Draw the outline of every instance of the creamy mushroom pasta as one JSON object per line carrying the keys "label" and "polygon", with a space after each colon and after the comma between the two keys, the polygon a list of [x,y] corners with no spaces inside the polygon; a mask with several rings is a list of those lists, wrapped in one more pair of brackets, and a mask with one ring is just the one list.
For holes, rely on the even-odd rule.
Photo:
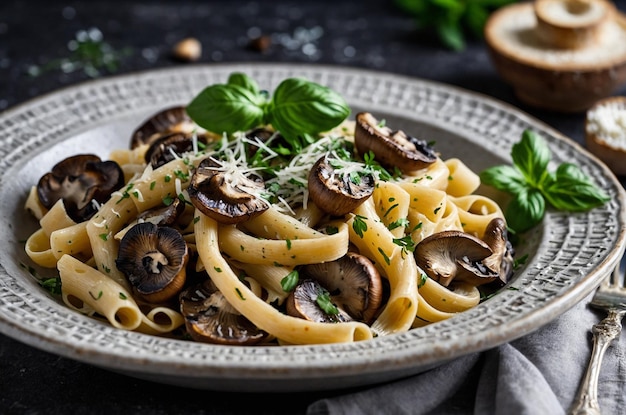
{"label": "creamy mushroom pasta", "polygon": [[80,155],[61,161],[33,187],[25,207],[39,220],[41,226],[26,242],[26,253],[39,266],[58,269],[64,304],[85,314],[108,320],[115,327],[147,333],[187,337],[194,340],[224,344],[308,344],[358,341],[399,332],[446,319],[480,303],[479,286],[500,286],[511,276],[512,254],[501,209],[493,200],[475,193],[481,179],[459,159],[443,159],[429,143],[392,128],[365,111],[297,147],[271,125],[257,125],[243,131],[215,134],[190,119],[185,108],[177,107],[157,113],[134,131],[128,149],[114,149],[106,162],[93,155]]}

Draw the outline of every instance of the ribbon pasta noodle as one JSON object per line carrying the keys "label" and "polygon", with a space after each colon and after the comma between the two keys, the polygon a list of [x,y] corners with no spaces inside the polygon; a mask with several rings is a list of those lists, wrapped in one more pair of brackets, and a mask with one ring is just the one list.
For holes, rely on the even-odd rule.
{"label": "ribbon pasta noodle", "polygon": [[199,219],[195,226],[196,239],[199,250],[199,254],[204,264],[212,264],[206,271],[226,298],[238,311],[248,317],[252,323],[280,339],[293,344],[349,342],[357,340],[364,340],[372,338],[372,332],[368,326],[362,323],[355,322],[335,324],[319,323],[285,315],[256,296],[238,277],[233,271],[220,252],[218,224],[214,220],[203,215],[198,215]]}
{"label": "ribbon pasta noodle", "polygon": [[[69,255],[62,255],[57,264],[63,284],[63,300],[70,307],[89,314],[97,313],[103,316],[115,327],[127,330],[135,330],[149,334],[168,333],[182,324],[182,316],[172,310],[165,307],[157,307],[151,310],[148,314],[144,314],[133,298],[131,292],[102,273]],[[156,319],[168,321],[165,323],[158,323]]]}
{"label": "ribbon pasta noodle", "polygon": [[292,240],[288,239],[283,240],[263,239],[245,233],[233,226],[221,227],[219,231],[220,248],[234,260],[255,264],[292,266],[301,264],[322,262],[335,260],[346,254],[348,247],[348,230],[346,225],[342,224],[339,228],[339,232],[334,235],[306,239],[300,238]]}
{"label": "ribbon pasta noodle", "polygon": [[[68,307],[88,315],[102,317],[115,327],[149,334],[181,336],[210,312],[204,309],[189,317],[183,305],[185,295],[209,308],[227,304],[231,313],[268,335],[263,344],[310,344],[360,341],[404,331],[447,319],[478,304],[481,296],[476,284],[461,280],[443,284],[428,276],[414,250],[417,245],[435,235],[446,232],[457,232],[483,239],[492,220],[505,218],[500,207],[490,198],[475,193],[480,186],[480,178],[458,158],[442,159],[439,155],[425,167],[383,180],[377,175],[370,195],[343,214],[331,214],[309,196],[310,189],[305,189],[292,206],[281,193],[258,214],[249,213],[245,221],[222,221],[193,203],[195,189],[192,185],[195,174],[209,166],[215,170],[206,183],[225,181],[219,174],[233,170],[239,181],[248,168],[244,143],[264,149],[264,143],[252,142],[242,133],[233,134],[234,140],[212,137],[207,150],[199,151],[197,137],[194,132],[193,150],[181,155],[170,149],[169,160],[155,167],[145,159],[151,147],[143,143],[134,148],[112,150],[110,160],[119,165],[124,184],[98,205],[96,214],[81,222],[75,221],[61,199],[46,210],[33,186],[24,206],[39,220],[40,227],[26,241],[25,252],[40,267],[57,269],[61,283],[61,298]],[[315,291],[310,298],[326,313],[340,315],[332,324],[289,314],[295,288],[286,288],[296,274],[308,266],[336,264],[353,254],[362,257],[374,269],[381,286],[371,283],[382,299],[363,301],[372,303],[372,312],[367,317],[343,319],[334,304],[323,304],[325,296],[340,295],[340,289]],[[129,235],[150,239],[137,230],[170,227],[180,236],[182,278],[177,291],[170,296],[151,297],[137,287],[136,277],[120,265]],[[355,135],[337,128],[332,134],[342,131],[342,136],[327,135],[302,151],[303,160],[309,150],[318,158],[331,156],[338,145],[354,146]],[[136,263],[156,273],[176,264],[155,247]],[[144,214],[169,207],[175,202],[182,205],[174,225],[164,225]],[[345,168],[353,185],[363,179],[350,174],[371,168],[350,160]],[[278,182],[278,187],[304,187],[302,177]],[[297,165],[295,156],[290,165],[295,170],[310,171],[313,163]],[[347,279],[341,264],[341,274],[333,278]],[[233,158],[220,163],[220,156]],[[360,287],[358,297],[368,290]],[[166,236],[162,235],[155,239],[160,243]]]}
{"label": "ribbon pasta noodle", "polygon": [[[366,252],[368,257],[373,258],[376,265],[390,282],[390,297],[384,309],[372,326],[374,331],[382,335],[406,330],[411,326],[418,308],[417,277],[417,268],[411,254],[403,252],[402,248],[394,243],[392,234],[380,219],[373,204],[373,200],[369,199],[356,209],[353,217],[348,220],[351,231],[351,242],[355,244],[361,252]],[[367,230],[360,235],[356,234],[354,223],[357,216],[367,224]]]}

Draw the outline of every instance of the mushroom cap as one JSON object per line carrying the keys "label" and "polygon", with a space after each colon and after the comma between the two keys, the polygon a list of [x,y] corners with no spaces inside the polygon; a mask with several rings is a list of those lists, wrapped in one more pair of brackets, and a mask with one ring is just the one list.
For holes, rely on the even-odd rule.
{"label": "mushroom cap", "polygon": [[264,126],[255,128],[246,132],[245,136],[248,141],[247,154],[248,161],[254,158],[256,153],[259,151],[260,147],[254,144],[256,142],[266,145],[271,142],[273,148],[289,148],[289,144],[282,135],[278,132]]}
{"label": "mushroom cap", "polygon": [[184,317],[187,331],[194,340],[209,343],[228,345],[251,345],[256,344],[268,337],[268,334],[257,327],[229,304],[223,295],[209,279],[204,282],[187,288],[179,295],[181,311]]}
{"label": "mushroom cap", "polygon": [[264,182],[259,176],[247,175],[240,172],[231,173],[220,169],[221,165],[215,160],[211,158],[206,158],[200,162],[191,179],[190,184],[187,190],[192,204],[204,214],[221,223],[232,224],[241,222],[257,216],[269,208],[268,203],[254,194],[264,190]]}
{"label": "mushroom cap", "polygon": [[316,281],[312,279],[305,279],[300,281],[288,297],[286,301],[286,310],[289,315],[305,319],[310,321],[326,323],[333,323],[353,321],[352,317],[339,307],[335,307],[336,313],[330,313],[324,310],[318,303],[319,296],[328,296],[328,291]]}
{"label": "mushroom cap", "polygon": [[158,303],[166,301],[178,294],[181,290],[186,279],[186,265],[189,257],[187,245],[181,234],[173,228],[162,226],[158,226],[149,222],[142,222],[132,227],[124,236],[120,242],[116,264],[118,268],[127,278],[131,285],[140,296],[149,302]]}
{"label": "mushroom cap", "polygon": [[436,161],[437,155],[427,142],[411,136],[400,130],[395,131],[386,126],[382,126],[378,120],[369,112],[361,112],[356,115],[355,136],[355,145],[358,151],[362,155],[372,151],[377,161],[383,166],[399,168],[403,172],[415,171],[426,167]]}
{"label": "mushroom cap", "polygon": [[[186,153],[194,151],[194,137],[192,134],[176,132],[163,135],[153,140],[144,155],[146,163],[150,164],[155,169],[181,156]],[[196,139],[202,142],[207,141],[202,137],[196,137]]]}
{"label": "mushroom cap", "polygon": [[88,219],[97,212],[98,206],[93,201],[99,204],[106,202],[114,191],[120,189],[124,184],[124,174],[119,165],[113,161],[102,161],[98,156],[91,154],[79,154],[65,159],[58,163],[47,173],[40,178],[37,187],[37,193],[40,201],[45,208],[50,209],[58,200],[62,199],[67,213],[75,222],[82,222]]}
{"label": "mushroom cap", "polygon": [[142,212],[136,217],[140,221],[149,222],[163,226],[170,226],[175,224],[177,220],[183,213],[185,209],[185,204],[178,198],[173,198],[171,203],[166,206],[159,206]]}
{"label": "mushroom cap", "polygon": [[368,323],[372,321],[379,309],[383,294],[382,279],[374,264],[365,256],[353,252],[349,252],[337,260],[316,264],[302,265],[298,270],[302,278],[315,280],[328,291],[333,302],[354,319],[360,321]]}
{"label": "mushroom cap", "polygon": [[308,177],[308,182],[309,198],[321,209],[327,213],[337,216],[342,216],[352,211],[372,195],[375,184],[375,180],[372,174],[362,175],[359,176],[359,182],[355,183],[348,174],[341,175],[336,174],[331,162],[326,156],[322,156],[313,166]]}
{"label": "mushroom cap", "polygon": [[485,265],[482,261],[493,253],[490,247],[482,240],[470,234],[452,230],[435,233],[425,238],[416,245],[414,255],[418,266],[430,277],[444,286],[448,286],[451,281],[465,281],[477,285],[485,284],[493,281],[498,278],[498,273]]}
{"label": "mushroom cap", "polygon": [[130,148],[133,149],[144,144],[150,144],[156,139],[164,135],[175,132],[190,133],[195,130],[197,126],[188,115],[184,106],[175,106],[157,112],[142,123],[138,128],[133,131],[130,141]]}
{"label": "mushroom cap", "polygon": [[493,254],[482,261],[490,269],[495,271],[499,274],[499,278],[502,283],[507,283],[513,272],[514,262],[513,257],[515,253],[514,249],[508,238],[508,234],[505,220],[501,218],[495,218],[490,221],[485,230],[483,240],[491,249]]}
{"label": "mushroom cap", "polygon": [[[511,4],[500,8],[491,14],[485,26],[485,38],[489,53],[496,69],[502,78],[511,85],[520,100],[534,107],[568,113],[584,111],[592,106],[598,100],[611,95],[626,82],[626,16],[614,10],[610,2],[598,0],[548,0],[540,3],[559,3],[560,12],[553,14],[561,24],[546,16],[545,9],[552,9],[552,5],[539,5],[536,9],[534,2],[523,2]],[[568,21],[585,21],[586,15],[595,15],[596,6],[607,9],[607,13],[597,14],[598,18],[588,19],[585,23],[586,30],[572,26]],[[581,37],[581,33],[590,33],[590,35]]]}

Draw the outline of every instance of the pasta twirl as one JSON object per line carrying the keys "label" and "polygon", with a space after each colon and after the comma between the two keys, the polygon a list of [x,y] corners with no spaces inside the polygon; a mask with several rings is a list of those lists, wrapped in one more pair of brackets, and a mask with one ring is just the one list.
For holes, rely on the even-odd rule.
{"label": "pasta twirl", "polygon": [[[39,220],[40,227],[27,240],[25,250],[35,264],[58,271],[62,286],[62,301],[75,310],[105,319],[117,328],[156,335],[189,336],[196,340],[229,344],[219,332],[230,335],[240,329],[235,320],[264,334],[252,344],[310,344],[360,341],[405,331],[449,318],[478,304],[482,296],[476,282],[431,277],[415,250],[424,241],[452,231],[485,239],[486,229],[493,220],[504,216],[495,201],[475,193],[481,178],[458,159],[434,158],[422,167],[403,172],[388,171],[376,163],[376,155],[359,155],[355,147],[355,123],[347,122],[286,158],[280,136],[269,127],[217,137],[209,134],[200,143],[195,131],[177,134],[184,142],[178,148],[157,141],[169,137],[166,133],[132,149],[112,149],[110,160],[118,164],[125,178],[124,185],[103,201],[92,201],[98,212],[81,223],[69,218],[61,198],[48,210],[41,205],[35,187],[31,190],[25,207]],[[343,187],[356,195],[364,185],[371,186],[365,197],[339,214],[324,204],[338,203],[331,195]],[[328,200],[312,196],[309,172],[318,161],[325,161],[322,175],[332,189]],[[326,264],[336,264],[326,284],[307,269]],[[227,212],[209,210],[196,199],[199,191],[214,198]],[[179,256],[174,258],[163,239],[176,240]],[[250,198],[263,199],[249,212],[245,203]],[[228,323],[219,319],[225,307],[234,317]],[[145,159],[146,154],[163,151],[166,157]],[[170,280],[177,280],[172,292],[166,291]],[[154,228],[160,237],[153,241],[150,230]],[[173,277],[165,271],[180,266]],[[148,289],[138,288],[148,278]],[[293,305],[305,301],[306,308]],[[307,314],[306,307],[319,315]],[[254,134],[266,136],[266,142]],[[211,297],[216,289],[220,297]]]}
{"label": "pasta twirl", "polygon": [[257,297],[253,293],[237,276],[222,255],[219,248],[219,236],[218,225],[214,220],[203,215],[198,214],[195,233],[200,255],[204,264],[212,264],[206,269],[213,281],[232,306],[244,315],[258,327],[279,338],[293,344],[303,344],[347,342],[372,338],[372,332],[366,324],[356,322],[332,324],[318,323],[287,316]]}

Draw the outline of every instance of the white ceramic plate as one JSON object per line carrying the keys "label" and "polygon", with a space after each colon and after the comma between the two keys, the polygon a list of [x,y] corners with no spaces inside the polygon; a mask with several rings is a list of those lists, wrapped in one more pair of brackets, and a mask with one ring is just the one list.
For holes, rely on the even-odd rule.
{"label": "white ceramic plate", "polygon": [[[236,391],[317,390],[377,383],[420,372],[461,355],[490,348],[526,334],[558,316],[586,296],[619,261],[625,243],[625,191],[607,168],[569,139],[515,109],[491,99],[448,86],[390,74],[337,67],[251,64],[175,68],[99,80],[58,91],[0,114],[0,222],[4,233],[0,241],[0,331],[24,343],[59,355],[137,377],[184,386]],[[510,147],[527,127],[536,130],[549,142],[554,162],[575,162],[613,198],[611,202],[588,213],[570,215],[550,211],[542,224],[524,237],[525,243],[517,249],[519,255],[529,254],[529,260],[506,289],[475,308],[449,320],[400,334],[349,344],[279,347],[228,347],[167,339],[119,330],[67,309],[41,288],[28,270],[29,261],[23,250],[23,242],[37,226],[22,208],[29,188],[60,159],[78,152],[94,152],[106,159],[111,149],[127,147],[131,131],[150,114],[167,106],[186,103],[206,85],[225,81],[232,71],[243,71],[255,78],[262,88],[272,90],[285,77],[302,76],[341,92],[355,112],[366,109],[395,126],[434,140],[444,158],[459,157],[477,172],[494,164],[510,163]],[[50,275],[50,271],[37,270],[42,275]]]}

